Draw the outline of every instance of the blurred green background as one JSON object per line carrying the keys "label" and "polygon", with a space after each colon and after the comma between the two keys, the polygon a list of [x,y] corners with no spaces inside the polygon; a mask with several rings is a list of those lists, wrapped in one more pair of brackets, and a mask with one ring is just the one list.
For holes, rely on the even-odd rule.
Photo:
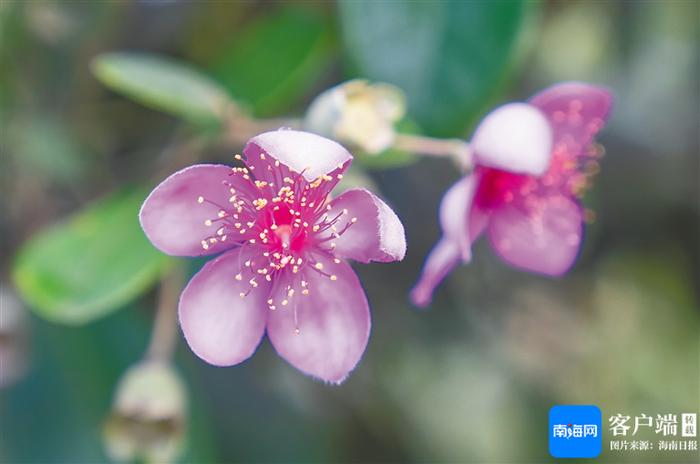
{"label": "blurred green background", "polygon": [[[146,350],[157,298],[156,284],[172,262],[156,252],[141,234],[135,214],[146,192],[168,173],[199,160],[228,163],[241,146],[230,138],[225,118],[231,102],[259,117],[301,116],[314,95],[353,76],[394,83],[408,94],[410,122],[427,135],[465,137],[488,108],[503,101],[520,100],[557,81],[574,79],[607,85],[617,95],[612,120],[599,139],[607,153],[586,204],[597,213],[579,262],[565,279],[549,279],[511,270],[483,242],[477,243],[474,262],[450,275],[428,311],[416,311],[406,297],[438,232],[437,209],[441,195],[460,174],[448,161],[390,157],[356,163],[405,222],[409,247],[404,263],[357,266],[373,309],[372,337],[361,364],[341,387],[324,386],[292,369],[264,342],[254,357],[237,368],[214,368],[197,359],[180,339],[175,361],[188,390],[187,438],[181,460],[188,462],[547,462],[547,413],[552,404],[598,404],[607,416],[699,412],[699,325],[700,275],[698,163],[700,5],[694,1],[393,2],[79,1],[0,1],[0,6],[0,276],[2,283],[0,349],[0,462],[106,462],[101,435],[118,379]],[[602,462],[697,462],[697,452],[613,452],[603,449]],[[188,273],[195,273],[203,260],[188,260]],[[136,52],[146,52],[178,61],[149,58]]]}

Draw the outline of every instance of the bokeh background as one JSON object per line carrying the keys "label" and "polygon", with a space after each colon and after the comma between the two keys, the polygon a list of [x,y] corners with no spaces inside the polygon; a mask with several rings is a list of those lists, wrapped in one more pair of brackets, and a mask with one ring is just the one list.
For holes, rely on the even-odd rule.
{"label": "bokeh background", "polygon": [[[696,1],[391,2],[79,1],[0,1],[0,211],[2,307],[0,330],[0,462],[107,462],[102,433],[119,377],[145,352],[153,323],[158,281],[172,262],[162,258],[142,237],[134,216],[144,193],[167,174],[197,159],[225,163],[241,148],[225,135],[231,128],[198,115],[204,96],[184,92],[175,103],[118,91],[109,72],[129,73],[129,69],[96,70],[95,60],[105,52],[149,52],[177,59],[217,82],[239,104],[261,118],[300,116],[317,93],[352,76],[391,82],[407,91],[412,128],[428,135],[465,137],[488,108],[503,101],[520,100],[557,81],[576,79],[607,85],[617,96],[611,122],[599,138],[607,152],[586,203],[595,213],[579,262],[565,278],[551,279],[511,270],[482,241],[477,244],[473,263],[454,272],[440,289],[430,310],[417,311],[406,297],[438,232],[436,217],[440,196],[460,174],[448,161],[429,158],[356,163],[404,221],[410,250],[404,263],[356,266],[373,307],[373,334],[361,364],[342,387],[327,386],[303,376],[280,359],[265,341],[252,359],[237,367],[222,369],[203,364],[180,339],[174,362],[187,388],[187,431],[180,460],[188,462],[547,462],[547,413],[552,404],[598,404],[607,416],[699,412],[699,317],[700,279],[698,163],[700,6]],[[604,452],[601,462],[697,462],[697,452]],[[204,261],[183,261],[191,275]],[[134,76],[158,83],[158,75]]]}

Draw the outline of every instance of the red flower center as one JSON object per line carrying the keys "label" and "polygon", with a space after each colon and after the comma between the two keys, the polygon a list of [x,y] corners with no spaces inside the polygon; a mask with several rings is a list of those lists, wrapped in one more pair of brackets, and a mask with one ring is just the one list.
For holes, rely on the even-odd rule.
{"label": "red flower center", "polygon": [[591,179],[599,170],[598,160],[603,154],[602,146],[594,145],[589,146],[580,153],[575,152],[565,141],[555,145],[548,170],[541,176],[537,177],[529,175],[519,174],[482,166],[477,167],[476,172],[479,177],[479,185],[475,197],[475,201],[481,208],[492,209],[517,200],[530,200],[535,201],[543,195],[560,194],[567,196],[581,197],[589,187]]}

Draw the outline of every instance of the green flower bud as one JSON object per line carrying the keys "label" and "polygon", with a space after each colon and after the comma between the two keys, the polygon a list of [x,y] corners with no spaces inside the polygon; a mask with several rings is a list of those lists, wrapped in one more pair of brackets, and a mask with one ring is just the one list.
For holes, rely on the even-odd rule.
{"label": "green flower bud", "polygon": [[170,365],[156,361],[144,361],[128,369],[118,384],[111,414],[104,426],[103,435],[107,453],[114,461],[129,461],[140,459],[150,462],[172,462],[180,455],[183,445],[186,421],[186,392],[180,376]]}

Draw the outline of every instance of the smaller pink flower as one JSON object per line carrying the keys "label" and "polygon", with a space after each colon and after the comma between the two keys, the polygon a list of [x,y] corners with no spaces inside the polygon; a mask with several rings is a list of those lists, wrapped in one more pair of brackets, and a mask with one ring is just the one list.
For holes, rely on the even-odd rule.
{"label": "smaller pink flower", "polygon": [[357,276],[345,259],[386,262],[404,259],[406,247],[403,226],[395,214],[384,202],[367,190],[352,189],[331,200],[330,193],[352,161],[350,153],[337,143],[317,135],[291,130],[279,130],[258,135],[249,141],[240,158],[247,166],[233,168],[222,165],[195,165],[173,174],[156,187],[145,201],[140,214],[142,228],[153,244],[167,254],[182,256],[222,254],[209,262],[194,276],[182,293],[179,306],[179,320],[189,347],[202,359],[214,365],[228,366],[237,364],[252,356],[265,332],[279,354],[300,371],[329,382],[340,383],[357,364],[367,345],[370,329],[370,314],[367,299]]}
{"label": "smaller pink flower", "polygon": [[440,206],[440,219],[443,236],[428,256],[419,281],[411,292],[411,300],[420,307],[430,303],[435,288],[460,261],[469,262],[471,258],[471,244],[485,231],[492,247],[505,262],[519,269],[557,277],[568,271],[577,257],[583,237],[584,211],[578,200],[590,183],[590,178],[599,168],[597,161],[599,153],[593,144],[594,135],[605,125],[612,103],[612,95],[607,89],[582,83],[570,82],[552,86],[531,98],[528,103],[510,103],[494,110],[477,127],[471,142],[475,165],[473,172],[460,180],[447,191]]}

